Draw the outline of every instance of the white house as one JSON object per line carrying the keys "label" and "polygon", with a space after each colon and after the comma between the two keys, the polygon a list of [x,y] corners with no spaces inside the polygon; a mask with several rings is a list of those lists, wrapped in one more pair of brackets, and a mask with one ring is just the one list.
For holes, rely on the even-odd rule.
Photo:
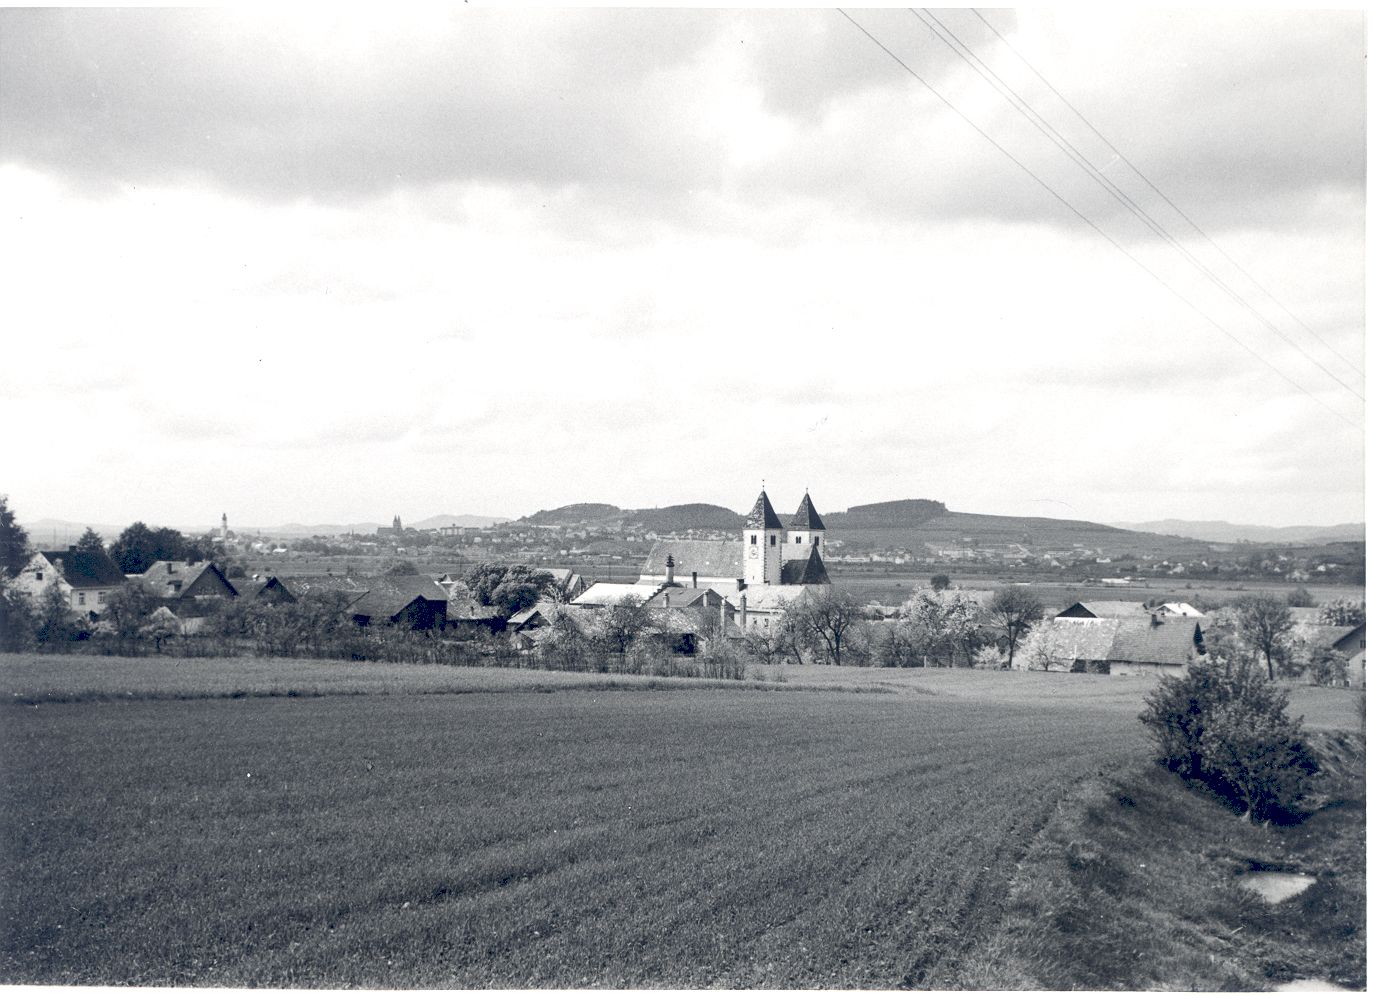
{"label": "white house", "polygon": [[105,550],[86,551],[72,546],[67,549],[36,552],[14,580],[17,587],[36,600],[54,583],[67,598],[73,611],[93,619],[101,613],[111,592],[125,582],[125,577]]}

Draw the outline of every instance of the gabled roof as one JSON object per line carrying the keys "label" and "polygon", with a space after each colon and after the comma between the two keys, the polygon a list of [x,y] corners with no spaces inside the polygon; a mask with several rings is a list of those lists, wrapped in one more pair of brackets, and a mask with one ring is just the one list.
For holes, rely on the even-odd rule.
{"label": "gabled roof", "polygon": [[764,489],[760,494],[752,509],[746,519],[746,527],[752,529],[783,529],[783,525],[774,510]]}
{"label": "gabled roof", "polygon": [[676,580],[688,582],[693,571],[700,577],[727,579],[744,578],[743,547],[739,540],[722,541],[665,539],[655,542],[641,570],[644,576],[664,576],[667,556],[672,555],[675,564],[674,573]]}
{"label": "gabled roof", "polygon": [[1077,602],[1055,616],[1060,618],[1071,617],[1121,618],[1147,617],[1149,612],[1142,603],[1127,601],[1094,600],[1090,602]]}
{"label": "gabled roof", "polygon": [[782,567],[780,582],[784,585],[830,585],[830,580],[817,546],[812,545],[808,559],[788,560]]}
{"label": "gabled roof", "polygon": [[60,559],[63,579],[69,585],[75,588],[108,587],[117,586],[125,581],[125,576],[104,549],[93,551],[82,551],[70,548],[62,550],[44,551],[38,553],[57,569]]}
{"label": "gabled roof", "polygon": [[143,574],[128,577],[144,582],[163,598],[177,598],[204,574],[211,572],[219,576],[226,587],[235,594],[239,591],[212,562],[191,563],[173,560],[160,560],[151,564]]}
{"label": "gabled roof", "polygon": [[1164,665],[1184,665],[1201,653],[1203,639],[1201,627],[1195,619],[1176,618],[1159,621],[1120,619],[1108,658],[1112,661]]}
{"label": "gabled roof", "polygon": [[789,527],[810,530],[825,530],[824,524],[815,508],[807,490],[796,513],[789,522]]}
{"label": "gabled roof", "polygon": [[372,581],[371,587],[348,607],[349,613],[358,616],[391,618],[398,614],[417,599],[447,604],[447,594],[438,584],[428,577],[417,575],[399,576],[385,576]]}

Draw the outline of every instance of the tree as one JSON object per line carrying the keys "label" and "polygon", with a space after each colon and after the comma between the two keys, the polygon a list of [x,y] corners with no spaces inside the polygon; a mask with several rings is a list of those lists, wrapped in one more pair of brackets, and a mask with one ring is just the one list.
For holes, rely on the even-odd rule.
{"label": "tree", "polygon": [[[1048,671],[1068,658],[1062,637],[1051,621],[1042,621],[1033,626],[1025,638],[1022,649],[1022,660],[1029,670]],[[1011,668],[1009,663],[1003,668]]]}
{"label": "tree", "polygon": [[1354,627],[1365,622],[1365,602],[1342,598],[1338,598],[1334,600],[1321,605],[1320,614],[1320,620],[1322,624],[1350,627]]}
{"label": "tree", "polygon": [[1289,592],[1286,596],[1286,600],[1289,606],[1294,607],[1306,608],[1315,606],[1314,598],[1308,589],[1303,587],[1299,587]]}
{"label": "tree", "polygon": [[30,556],[28,535],[26,531],[17,521],[15,513],[9,508],[7,495],[0,495],[0,569],[7,573],[12,577],[17,576],[27,563]]}
{"label": "tree", "polygon": [[936,592],[940,592],[946,590],[950,587],[951,583],[950,577],[945,574],[935,574],[930,579],[930,586]]}
{"label": "tree", "polygon": [[35,613],[32,603],[27,594],[0,572],[0,651],[19,651],[31,645],[36,627],[34,619]]}
{"label": "tree", "polygon": [[395,563],[384,573],[389,576],[401,576],[414,575],[418,573],[418,569],[413,562],[401,560]]}
{"label": "tree", "polygon": [[107,598],[101,620],[114,635],[122,639],[136,638],[159,602],[157,596],[144,582],[131,580],[114,589]]}
{"label": "tree", "polygon": [[483,562],[468,573],[466,583],[474,599],[486,606],[496,606],[505,618],[535,604],[541,596],[554,590],[555,586],[551,573],[521,564],[508,566]]}
{"label": "tree", "polygon": [[1036,596],[1024,587],[1008,586],[996,590],[984,612],[995,629],[1007,636],[1007,669],[1013,668],[1015,652],[1020,638],[1042,618],[1044,611],[1043,605]]}
{"label": "tree", "polygon": [[153,529],[140,521],[127,527],[109,547],[110,554],[124,574],[142,574],[156,561],[199,561],[209,556],[197,544],[189,541],[179,532],[170,528]]}
{"label": "tree", "polygon": [[792,604],[803,627],[816,639],[816,647],[822,651],[827,661],[835,665],[842,665],[843,655],[850,631],[862,618],[862,606],[852,593],[829,588],[822,592],[806,592]]}
{"label": "tree", "polygon": [[91,528],[87,527],[77,542],[75,548],[81,552],[103,552],[105,548],[102,537]]}
{"label": "tree", "polygon": [[923,656],[938,658],[941,651],[948,649],[948,667],[954,667],[957,652],[960,648],[971,658],[973,653],[972,642],[977,634],[981,607],[975,599],[957,592],[947,591],[938,593],[919,593],[908,600],[901,608],[901,615],[909,622],[915,645]]}
{"label": "tree", "polygon": [[1139,717],[1154,735],[1160,762],[1186,779],[1199,781],[1232,803],[1250,822],[1266,821],[1293,813],[1308,790],[1310,777],[1318,771],[1318,763],[1304,740],[1299,720],[1294,722],[1286,715],[1287,695],[1231,649],[1218,646],[1180,676],[1165,676],[1146,697],[1146,709]]}
{"label": "tree", "polygon": [[1237,629],[1239,637],[1263,655],[1267,666],[1269,680],[1273,680],[1275,675],[1273,659],[1275,655],[1283,659],[1284,643],[1294,626],[1294,620],[1289,607],[1284,599],[1268,594],[1253,594],[1240,598],[1235,604]]}
{"label": "tree", "polygon": [[72,610],[69,598],[55,578],[40,594],[35,606],[35,637],[40,644],[70,641],[80,633],[81,623],[77,614]]}
{"label": "tree", "polygon": [[1309,666],[1312,682],[1320,686],[1343,687],[1348,681],[1348,662],[1331,648],[1323,648],[1315,651],[1311,656]]}
{"label": "tree", "polygon": [[647,609],[632,597],[628,596],[606,609],[599,622],[598,636],[606,650],[623,657],[651,624]]}

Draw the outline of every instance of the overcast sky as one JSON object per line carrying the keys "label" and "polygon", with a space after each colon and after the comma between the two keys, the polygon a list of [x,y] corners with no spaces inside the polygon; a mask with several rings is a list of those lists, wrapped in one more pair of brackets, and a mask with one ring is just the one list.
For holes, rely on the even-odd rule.
{"label": "overcast sky", "polygon": [[[0,371],[1,488],[21,517],[188,525],[377,520],[469,513],[515,516],[579,500],[643,507],[704,500],[746,511],[763,479],[780,506],[794,506],[807,485],[822,511],[899,498],[934,498],[957,510],[1124,521],[1173,517],[1281,524],[1364,519],[1365,22],[1361,12],[984,11],[1005,42],[969,9],[936,12],[948,29],[1226,287],[1120,206],[909,10],[852,11],[853,19],[1107,235],[1096,232],[836,11],[382,9],[364,11],[0,10],[0,262],[7,333]],[[1023,57],[1127,158],[1114,154],[1019,58]],[[1209,242],[1129,169],[1130,162],[1189,216]]]}

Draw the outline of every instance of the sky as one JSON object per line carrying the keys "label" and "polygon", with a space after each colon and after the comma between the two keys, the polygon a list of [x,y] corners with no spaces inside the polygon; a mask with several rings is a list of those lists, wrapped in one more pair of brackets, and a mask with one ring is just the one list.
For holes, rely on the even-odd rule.
{"label": "sky", "polygon": [[930,20],[908,10],[508,9],[372,5],[345,9],[0,9],[0,277],[6,333],[0,370],[0,489],[20,518],[176,525],[383,522],[447,513],[516,516],[577,501],[640,507],[708,501],[746,512],[763,482],[779,507],[794,506],[808,487],[822,513],[895,498],[937,498],[954,510],[1123,522],[1177,517],[1263,524],[1321,524],[1363,520],[1366,149],[1365,15],[1360,11],[1131,10],[936,10]]}

